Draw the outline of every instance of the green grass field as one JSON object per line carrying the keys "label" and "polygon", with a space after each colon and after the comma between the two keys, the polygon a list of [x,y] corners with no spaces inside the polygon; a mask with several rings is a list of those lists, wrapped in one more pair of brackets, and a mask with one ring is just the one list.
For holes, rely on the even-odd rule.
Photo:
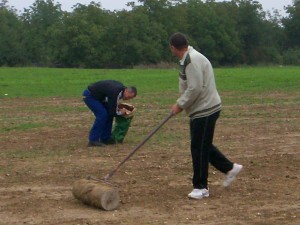
{"label": "green grass field", "polygon": [[[159,69],[141,69],[124,70],[84,69],[60,69],[38,68],[0,68],[0,98],[27,97],[52,97],[56,96],[67,97],[78,97],[88,84],[99,80],[108,79],[115,79],[120,81],[127,85],[132,85],[137,86],[140,95],[146,94],[166,92],[177,92],[178,88],[177,70],[175,68],[163,70]],[[235,92],[236,94],[248,92],[248,94],[274,92],[274,91],[290,93],[298,90],[300,86],[300,67],[259,67],[255,68],[229,68],[215,69],[216,79],[217,85],[220,92]]]}
{"label": "green grass field", "polygon": [[[132,102],[146,110],[149,108],[149,104],[162,109],[169,109],[178,96],[178,71],[175,69],[134,69],[130,70],[78,69],[29,68],[0,68],[0,99],[6,100],[19,98],[24,99],[37,99],[62,98],[74,98],[81,99],[81,94],[88,84],[99,80],[108,79],[114,79],[119,80],[126,85],[135,85],[138,89],[138,97]],[[299,96],[300,78],[300,67],[263,67],[249,68],[229,68],[215,69],[217,87],[222,98],[224,106],[255,104],[297,104],[300,100]],[[60,113],[87,111],[84,104],[73,107],[66,105],[55,105],[55,107],[46,105],[36,105],[21,109],[28,114],[42,112],[61,114]],[[43,127],[45,123],[38,123],[35,118],[27,119],[14,118],[17,121],[13,124],[8,124],[4,121],[9,121],[10,115],[5,114],[3,120],[5,124],[0,127],[0,132],[8,132],[12,130],[26,130]],[[292,97],[287,98],[283,97],[277,98],[276,94]],[[223,113],[223,116],[228,116],[228,110]],[[16,122],[21,119],[22,123]],[[47,124],[51,126],[55,125]]]}

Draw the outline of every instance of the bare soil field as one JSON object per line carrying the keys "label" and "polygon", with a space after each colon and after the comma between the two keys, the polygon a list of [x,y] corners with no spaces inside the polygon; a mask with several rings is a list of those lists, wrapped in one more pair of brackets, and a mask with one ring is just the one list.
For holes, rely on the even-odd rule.
{"label": "bare soil field", "polygon": [[96,224],[113,225],[128,224],[132,225],[161,224],[179,225],[184,224],[237,225],[249,224],[300,225],[300,111],[299,96],[289,96],[282,94],[273,94],[267,97],[276,99],[275,103],[248,104],[224,106],[221,116],[218,121],[215,136],[215,144],[233,161],[244,165],[244,170],[229,188],[222,188],[223,174],[210,167],[209,177],[210,197],[199,201],[187,199],[187,195],[192,189],[191,179],[192,171],[188,132],[188,119],[183,113],[172,118],[113,176],[112,181],[119,189],[121,201],[119,207],[112,211],[105,211],[85,205],[72,196],[72,185],[76,180],[90,176],[102,178],[112,169],[169,114],[169,106],[161,106],[157,104],[147,105],[136,103],[137,111],[128,134],[123,144],[94,148],[87,147],[87,136],[94,118],[79,98],[1,99],[0,124],[0,224]]}

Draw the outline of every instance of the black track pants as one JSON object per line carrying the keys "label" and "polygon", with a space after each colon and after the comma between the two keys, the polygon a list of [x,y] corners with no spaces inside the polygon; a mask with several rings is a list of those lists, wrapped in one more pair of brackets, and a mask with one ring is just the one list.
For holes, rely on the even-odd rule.
{"label": "black track pants", "polygon": [[226,158],[218,149],[217,147],[213,145],[213,140],[215,125],[220,113],[220,111],[209,116],[190,120],[191,151],[192,156],[193,168],[194,175],[193,176],[193,184],[194,188],[200,189],[208,187],[208,172],[209,162],[217,169],[223,173],[227,173],[229,171],[233,168],[233,163]]}

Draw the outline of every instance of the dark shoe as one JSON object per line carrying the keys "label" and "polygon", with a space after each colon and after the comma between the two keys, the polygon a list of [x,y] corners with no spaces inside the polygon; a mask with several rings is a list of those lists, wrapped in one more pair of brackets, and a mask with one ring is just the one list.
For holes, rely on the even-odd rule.
{"label": "dark shoe", "polygon": [[105,141],[101,141],[106,145],[112,145],[118,143],[113,139],[109,139]]}
{"label": "dark shoe", "polygon": [[100,141],[89,141],[88,146],[89,147],[101,147],[106,146]]}

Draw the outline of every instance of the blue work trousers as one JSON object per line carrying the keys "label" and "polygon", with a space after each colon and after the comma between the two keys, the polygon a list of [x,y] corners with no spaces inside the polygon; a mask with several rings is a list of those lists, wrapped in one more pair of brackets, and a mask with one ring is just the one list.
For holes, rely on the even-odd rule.
{"label": "blue work trousers", "polygon": [[95,120],[89,134],[89,141],[106,141],[110,139],[111,137],[112,129],[113,117],[109,115],[108,110],[106,104],[99,101],[92,97],[90,92],[87,88],[83,93],[83,100],[88,107],[93,113],[95,116]]}

